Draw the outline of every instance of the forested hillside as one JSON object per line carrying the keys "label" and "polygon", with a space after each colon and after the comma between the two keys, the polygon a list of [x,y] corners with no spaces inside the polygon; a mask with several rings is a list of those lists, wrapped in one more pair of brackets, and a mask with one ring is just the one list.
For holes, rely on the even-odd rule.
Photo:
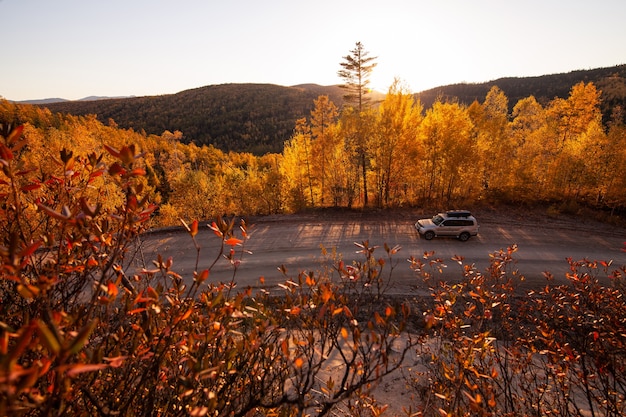
{"label": "forested hillside", "polygon": [[626,109],[626,64],[613,67],[574,71],[566,73],[529,77],[507,77],[483,83],[470,84],[462,83],[438,87],[418,93],[415,97],[420,99],[425,108],[429,108],[437,99],[446,100],[452,100],[457,99],[461,103],[468,105],[475,101],[482,102],[491,88],[496,85],[509,97],[510,111],[519,100],[532,95],[536,98],[538,102],[544,105],[555,98],[567,98],[572,86],[580,82],[593,82],[602,93],[601,109],[605,121],[610,118],[611,110],[618,105]]}
{"label": "forested hillside", "polygon": [[284,143],[292,134],[296,119],[308,115],[313,106],[313,101],[320,95],[328,95],[336,103],[341,103],[342,91],[336,86],[326,87],[312,84],[290,87],[267,84],[223,84],[192,89],[169,95],[110,99],[105,100],[60,102],[46,105],[51,111],[79,115],[95,114],[100,122],[107,123],[112,118],[118,126],[157,135],[167,131],[179,131],[183,133],[183,142],[201,145],[213,145],[224,151],[251,152],[258,155],[270,152],[281,152]]}
{"label": "forested hillside", "polygon": [[[142,152],[156,203],[160,203],[158,224],[173,224],[180,218],[207,219],[226,212],[239,215],[295,212],[311,208],[338,207],[396,207],[434,205],[445,207],[461,203],[466,206],[478,203],[547,204],[557,210],[577,211],[585,207],[605,209],[612,214],[623,213],[626,208],[626,175],[622,167],[626,156],[626,129],[616,106],[615,117],[607,122],[602,121],[600,92],[594,84],[581,82],[572,87],[566,98],[556,98],[543,105],[531,95],[513,103],[500,88],[492,87],[485,98],[468,106],[458,102],[438,101],[427,109],[399,84],[392,87],[384,100],[360,113],[349,107],[341,109],[326,95],[312,101],[313,110],[306,112],[291,127],[283,120],[286,139],[282,152],[259,155],[185,143],[183,133],[166,131],[156,135],[101,122],[93,116],[64,115],[34,106],[0,102],[0,118],[5,125],[26,124],[24,134],[30,145],[21,154],[25,166],[37,171],[41,181],[47,181],[45,174],[64,148],[78,154],[101,151],[103,145],[118,147],[134,143]],[[192,109],[180,95],[177,107]],[[240,112],[243,125],[246,116]]]}
{"label": "forested hillside", "polygon": [[[225,84],[202,87],[169,95],[123,98],[87,101],[69,101],[45,104],[51,111],[79,115],[95,114],[100,122],[107,123],[112,118],[118,126],[157,135],[165,131],[181,131],[183,143],[210,144],[224,151],[250,152],[259,155],[270,152],[281,152],[285,141],[290,137],[297,119],[308,116],[313,107],[313,100],[321,95],[326,95],[341,108],[343,91],[337,86],[322,86],[311,84],[289,87],[266,84]],[[626,65],[536,77],[504,78],[480,84],[458,84],[439,87],[416,94],[426,110],[439,98],[444,101],[456,100],[469,106],[474,100],[482,103],[491,87],[498,86],[509,98],[510,110],[521,99],[533,95],[543,106],[555,98],[566,98],[574,85],[580,82],[593,82],[602,93],[601,111],[605,122],[611,117],[611,111],[618,105],[626,109]],[[376,94],[373,101],[382,101],[382,94]]]}

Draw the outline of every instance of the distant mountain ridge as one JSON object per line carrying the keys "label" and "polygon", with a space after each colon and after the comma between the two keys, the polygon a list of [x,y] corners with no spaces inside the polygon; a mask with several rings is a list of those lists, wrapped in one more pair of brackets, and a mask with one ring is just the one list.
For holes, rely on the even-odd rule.
{"label": "distant mountain ridge", "polygon": [[425,108],[429,108],[437,99],[446,100],[457,100],[461,103],[468,105],[475,101],[482,102],[491,88],[495,85],[502,90],[509,100],[509,106],[511,110],[519,100],[533,95],[538,101],[544,105],[555,98],[567,98],[573,86],[581,82],[587,83],[592,82],[603,92],[603,114],[608,118],[609,110],[620,104],[626,111],[626,64],[612,67],[572,71],[573,72],[530,77],[512,77],[502,78],[482,83],[462,83],[438,87],[420,92],[415,95],[420,99]]}
{"label": "distant mountain ridge", "polygon": [[[48,98],[44,99],[26,100],[21,101],[17,101],[17,103],[24,104],[31,104],[35,105],[50,104],[62,102],[66,102],[73,101],[68,99],[60,98]],[[99,96],[89,96],[74,101],[90,101],[103,100],[117,98],[130,98],[135,96],[121,96],[117,97]]]}
{"label": "distant mountain ridge", "polygon": [[[52,111],[77,115],[95,114],[100,121],[107,123],[111,118],[120,127],[159,135],[165,131],[181,131],[185,142],[194,142],[199,145],[211,144],[225,151],[250,152],[258,155],[270,152],[281,152],[285,141],[291,137],[297,119],[310,116],[315,100],[321,95],[327,95],[338,107],[342,107],[344,91],[338,86],[323,86],[315,84],[304,84],[288,87],[271,84],[222,84],[201,87],[167,95],[123,98],[106,98],[38,104]],[[619,105],[626,110],[626,64],[613,67],[578,71],[534,77],[506,78],[475,84],[464,83],[438,87],[415,94],[427,110],[437,100],[455,100],[468,105],[475,101],[482,102],[490,88],[496,85],[507,95],[511,109],[521,99],[534,95],[543,105],[556,97],[567,98],[572,87],[581,81],[594,83],[603,93],[602,110],[606,120],[610,116],[612,109]],[[385,95],[377,92],[373,100],[381,100]]]}

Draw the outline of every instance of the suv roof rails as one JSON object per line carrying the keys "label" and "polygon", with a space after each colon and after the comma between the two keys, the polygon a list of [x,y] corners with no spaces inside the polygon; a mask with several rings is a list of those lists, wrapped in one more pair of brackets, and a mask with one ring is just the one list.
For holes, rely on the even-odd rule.
{"label": "suv roof rails", "polygon": [[446,213],[448,217],[469,217],[471,216],[471,212],[467,210],[450,210],[446,212]]}

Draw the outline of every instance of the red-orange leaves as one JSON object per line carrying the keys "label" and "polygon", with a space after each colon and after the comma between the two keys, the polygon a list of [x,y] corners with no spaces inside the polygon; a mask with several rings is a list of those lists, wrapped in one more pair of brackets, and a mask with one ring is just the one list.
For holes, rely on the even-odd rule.
{"label": "red-orange leaves", "polygon": [[82,373],[98,371],[99,370],[105,369],[110,365],[104,364],[74,364],[69,368],[67,372],[67,376],[72,377],[78,375]]}
{"label": "red-orange leaves", "polygon": [[127,356],[119,356],[115,357],[107,357],[103,358],[104,360],[108,362],[111,367],[115,368],[119,368],[127,358]]}
{"label": "red-orange leaves", "polygon": [[302,368],[303,364],[304,364],[304,360],[300,357],[297,357],[294,362],[294,366],[299,369]]}
{"label": "red-orange leaves", "polygon": [[133,144],[131,145],[122,147],[119,153],[119,157],[121,161],[125,164],[130,166],[133,162],[135,158],[135,145]]}
{"label": "red-orange leaves", "polygon": [[215,235],[219,237],[223,237],[223,234],[217,225],[216,222],[212,222],[212,223],[209,227],[214,233]]}
{"label": "red-orange leaves", "polygon": [[191,315],[193,313],[193,309],[191,308],[187,310],[178,318],[180,319],[176,320],[174,321],[176,322],[183,321],[188,319]]}
{"label": "red-orange leaves", "polygon": [[35,181],[21,187],[21,191],[27,192],[36,190],[41,188],[42,186],[40,182],[36,181]]}
{"label": "red-orange leaves", "polygon": [[40,320],[35,321],[39,335],[44,346],[53,354],[58,355],[61,350],[61,343],[56,336],[56,332],[51,331],[45,323]]}
{"label": "red-orange leaves", "polygon": [[240,239],[234,237],[230,237],[232,238],[227,239],[224,243],[229,246],[235,246],[240,245],[243,241]]}
{"label": "red-orange leaves", "polygon": [[118,150],[117,149],[105,144],[104,146],[107,151],[113,156],[121,161],[124,165],[129,166],[133,163],[136,158],[138,157],[135,152],[136,151],[134,143],[129,146],[125,146]]}
{"label": "red-orange leaves", "polygon": [[24,248],[20,253],[20,257],[27,257],[31,255],[41,246],[42,242],[43,241],[39,240]]}
{"label": "red-orange leaves", "polygon": [[145,176],[146,174],[146,173],[145,169],[141,168],[136,168],[132,170],[131,170],[129,174],[131,176]]}
{"label": "red-orange leaves", "polygon": [[70,217],[71,213],[70,213],[68,208],[66,207],[65,206],[62,213],[55,211],[55,210],[40,203],[37,203],[37,207],[46,214],[50,217],[54,218],[58,220],[66,221],[70,219]]}
{"label": "red-orange leaves", "polygon": [[29,284],[18,284],[17,289],[18,293],[25,299],[30,299],[34,298],[39,295],[40,291],[39,287]]}
{"label": "red-orange leaves", "polygon": [[104,148],[113,156],[117,158],[119,158],[120,154],[120,152],[116,149],[108,145],[104,144]]}
{"label": "red-orange leaves", "polygon": [[193,220],[191,224],[192,225],[187,224],[182,218],[180,220],[186,230],[191,236],[191,237],[195,237],[197,235],[198,231],[198,224],[199,224],[197,220]]}
{"label": "red-orange leaves", "polygon": [[194,220],[191,225],[190,228],[190,232],[191,236],[196,236],[198,232],[198,221],[196,220]]}
{"label": "red-orange leaves", "polygon": [[108,171],[110,176],[123,175],[127,172],[126,171],[120,164],[116,162],[110,166]]}
{"label": "red-orange leaves", "polygon": [[314,278],[312,276],[308,275],[306,275],[306,281],[305,281],[308,286],[311,287],[315,286],[316,283]]}
{"label": "red-orange leaves", "polygon": [[110,281],[109,281],[106,286],[101,286],[102,290],[108,295],[106,296],[99,297],[99,301],[103,304],[107,304],[111,302],[116,298],[119,293],[119,290],[116,284]]}
{"label": "red-orange leaves", "polygon": [[195,272],[194,273],[194,280],[199,283],[205,282],[207,278],[208,280],[209,275],[209,271],[210,270],[206,269],[199,273]]}
{"label": "red-orange leaves", "polygon": [[297,306],[295,306],[290,309],[288,309],[288,313],[293,316],[298,316],[301,312],[301,308]]}
{"label": "red-orange leaves", "polygon": [[18,141],[22,134],[24,129],[24,125],[18,125],[10,132],[7,138],[7,144],[12,145],[14,145]]}
{"label": "red-orange leaves", "polygon": [[117,287],[113,282],[109,282],[107,285],[107,290],[108,294],[114,297],[117,296],[119,291]]}
{"label": "red-orange leaves", "polygon": [[97,325],[99,320],[95,317],[91,322],[84,326],[79,332],[77,336],[71,343],[68,350],[70,354],[75,354],[79,352],[83,347],[87,341],[89,337]]}
{"label": "red-orange leaves", "polygon": [[0,159],[6,162],[11,161],[14,157],[14,156],[10,149],[5,145],[1,143],[0,144]]}

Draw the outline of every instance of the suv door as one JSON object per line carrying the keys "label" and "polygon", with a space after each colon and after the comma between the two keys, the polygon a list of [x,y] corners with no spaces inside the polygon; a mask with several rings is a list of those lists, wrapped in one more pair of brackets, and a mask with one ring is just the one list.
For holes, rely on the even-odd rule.
{"label": "suv door", "polygon": [[437,229],[437,235],[444,236],[457,236],[459,233],[463,225],[461,220],[455,219],[445,219],[440,225]]}

